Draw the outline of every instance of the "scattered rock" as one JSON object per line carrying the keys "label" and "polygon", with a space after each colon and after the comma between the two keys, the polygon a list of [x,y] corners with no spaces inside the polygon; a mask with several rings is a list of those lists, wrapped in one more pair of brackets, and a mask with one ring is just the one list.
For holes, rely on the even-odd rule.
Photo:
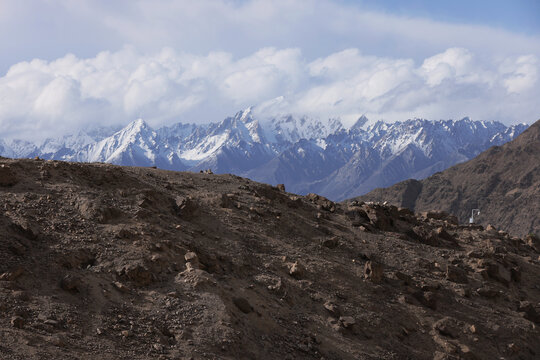
{"label": "scattered rock", "polygon": [[358,227],[363,225],[361,224],[366,224],[370,222],[370,219],[366,211],[361,208],[357,207],[350,207],[345,213],[345,214],[349,219],[351,221],[351,225],[355,227]]}
{"label": "scattered rock", "polygon": [[278,293],[282,291],[283,289],[283,284],[281,278],[278,278],[276,282],[273,284],[271,284],[267,285],[268,290],[278,292]]}
{"label": "scattered rock", "polygon": [[150,284],[154,280],[154,276],[147,266],[139,262],[132,262],[120,268],[118,272],[119,275],[124,276],[129,280],[139,286],[145,286]]}
{"label": "scattered rock", "polygon": [[455,216],[451,215],[446,212],[442,211],[428,211],[426,212],[422,212],[421,215],[424,219],[445,220],[450,223],[457,225],[458,223],[457,219]]}
{"label": "scattered rock", "polygon": [[405,207],[398,207],[397,212],[399,216],[406,217],[410,217],[414,216],[414,213],[409,209]]}
{"label": "scattered rock", "polygon": [[59,322],[53,319],[46,319],[43,323],[47,325],[49,325],[53,327],[58,328],[60,324],[59,323]]}
{"label": "scattered rock", "polygon": [[364,278],[369,280],[375,283],[379,283],[383,281],[383,270],[384,268],[382,264],[374,261],[369,261],[365,263],[364,272]]}
{"label": "scattered rock", "polygon": [[458,322],[454,319],[449,317],[445,317],[441,319],[434,323],[434,329],[436,329],[441,335],[455,339],[459,337],[459,326]]}
{"label": "scattered rock", "polygon": [[339,307],[337,305],[330,301],[326,301],[324,304],[324,308],[331,314],[335,317],[339,317],[341,312],[340,311]]}
{"label": "scattered rock", "polygon": [[129,293],[130,291],[130,289],[126,286],[120,282],[119,281],[115,281],[114,283],[113,281],[113,286],[121,292],[124,293]]}
{"label": "scattered rock", "polygon": [[[159,343],[156,343],[152,345],[152,350],[158,353],[163,353],[165,349],[164,345],[163,345]],[[205,171],[205,174],[212,174],[210,173]],[[207,171],[209,171],[208,169]]]}
{"label": "scattered rock", "polygon": [[440,240],[435,231],[431,231],[422,226],[414,226],[413,228],[406,232],[406,235],[415,240],[424,244],[432,246],[440,246]]}
{"label": "scattered rock", "polygon": [[498,297],[500,295],[500,291],[495,288],[488,286],[485,286],[478,288],[476,291],[479,295],[486,298],[491,299]]}
{"label": "scattered rock", "polygon": [[394,226],[393,220],[385,211],[384,207],[374,206],[366,208],[366,212],[370,222],[375,228],[384,231],[392,231]]}
{"label": "scattered rock", "polygon": [[[441,220],[431,216],[421,219],[410,211],[379,203],[332,203],[317,195],[305,197],[285,194],[285,190],[227,174],[213,176],[99,164],[51,163],[6,159],[16,173],[28,175],[23,182],[0,193],[0,223],[4,231],[0,239],[0,296],[1,333],[0,358],[65,357],[95,358],[100,355],[118,358],[146,357],[163,358],[299,358],[314,359],[363,358],[429,359],[536,358],[540,351],[538,338],[540,262],[534,249],[523,241],[499,232],[492,234],[473,227],[452,225],[447,218]],[[99,208],[119,209],[124,214],[113,221],[101,221]],[[48,164],[52,175],[47,182],[40,181],[40,169],[29,166]],[[88,202],[87,217],[78,209],[81,198]],[[321,213],[321,221],[314,219],[316,213]]]}
{"label": "scattered rock", "polygon": [[285,185],[283,184],[279,184],[276,186],[279,191],[283,192],[287,191],[285,189]]}
{"label": "scattered rock", "polygon": [[187,198],[177,200],[176,204],[181,217],[188,219],[190,219],[194,217],[198,214],[198,210],[199,208],[196,202],[190,197],[185,197]]}
{"label": "scattered rock", "polygon": [[300,263],[297,261],[289,265],[289,274],[295,278],[299,278],[302,277],[305,271],[304,266]]}
{"label": "scattered rock", "polygon": [[186,268],[187,270],[198,269],[200,268],[200,264],[199,259],[196,253],[194,252],[187,252],[184,257],[186,261]]}
{"label": "scattered rock", "polygon": [[326,211],[333,212],[337,209],[335,203],[324,197],[313,193],[310,193],[305,196],[306,200],[307,200],[315,204],[320,206],[321,209]]}
{"label": "scattered rock", "polygon": [[356,324],[356,322],[354,318],[350,316],[341,316],[339,319],[340,324],[345,328],[348,329],[352,327],[352,326]]}
{"label": "scattered rock", "polygon": [[476,353],[472,351],[472,350],[469,346],[460,343],[458,346],[460,358],[470,360],[475,360],[482,359]]}
{"label": "scattered rock", "polygon": [[520,349],[520,347],[514,343],[509,343],[507,347],[512,354],[516,354],[519,353]]}
{"label": "scattered rock", "polygon": [[466,255],[470,258],[474,258],[479,259],[484,257],[485,256],[482,251],[478,249],[473,249],[475,250],[468,251]]}
{"label": "scattered rock", "polygon": [[302,199],[298,196],[293,195],[288,198],[287,205],[290,208],[295,209],[299,208],[302,204]]}
{"label": "scattered rock", "polygon": [[10,323],[13,327],[18,328],[22,328],[24,327],[25,321],[22,317],[18,316],[15,316],[11,318]]}
{"label": "scattered rock", "polygon": [[6,272],[1,274],[0,275],[0,281],[11,281],[15,280],[24,274],[24,269],[21,267],[17,267],[15,270]]}
{"label": "scattered rock", "polygon": [[435,231],[437,237],[439,238],[450,242],[454,242],[455,241],[454,237],[447,232],[443,227],[438,227]]}
{"label": "scattered rock", "polygon": [[540,324],[540,314],[537,310],[530,302],[526,301],[521,301],[518,307],[518,311],[523,313],[524,318],[530,321]]}

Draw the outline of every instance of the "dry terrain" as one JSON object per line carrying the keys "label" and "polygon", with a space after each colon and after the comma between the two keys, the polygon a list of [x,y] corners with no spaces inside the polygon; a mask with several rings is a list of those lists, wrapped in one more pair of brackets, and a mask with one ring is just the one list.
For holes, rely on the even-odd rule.
{"label": "dry terrain", "polygon": [[540,358],[540,241],[534,237],[516,237],[492,227],[458,225],[455,217],[436,211],[417,215],[406,209],[371,203],[352,202],[337,204],[313,194],[304,197],[288,193],[281,187],[273,187],[230,175],[170,172],[157,169],[120,167],[104,164],[82,164],[53,161],[0,159],[1,232],[0,237],[0,359],[398,359],[535,359]]}
{"label": "dry terrain", "polygon": [[480,209],[481,213],[475,220],[485,226],[493,224],[513,234],[524,236],[530,233],[540,235],[540,119],[512,141],[500,147],[496,146],[489,149],[470,161],[457,165],[420,181],[411,179],[387,188],[380,188],[358,198],[358,200],[387,202],[394,205],[406,207],[415,211],[426,211],[435,209],[455,214],[461,222],[467,222],[474,208]]}

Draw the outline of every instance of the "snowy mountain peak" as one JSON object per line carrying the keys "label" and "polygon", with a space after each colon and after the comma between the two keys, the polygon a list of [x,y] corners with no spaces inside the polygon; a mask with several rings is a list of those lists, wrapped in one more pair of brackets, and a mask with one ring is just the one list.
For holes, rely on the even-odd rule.
{"label": "snowy mountain peak", "polygon": [[89,145],[77,152],[73,157],[74,160],[96,162],[105,162],[117,164],[134,165],[149,165],[154,164],[156,160],[157,134],[141,119],[137,119],[111,136],[93,144]]}
{"label": "snowy mountain peak", "polygon": [[234,117],[245,123],[253,121],[254,117],[253,116],[253,107],[251,106],[246,109],[237,113]]}
{"label": "snowy mountain peak", "polygon": [[150,129],[149,125],[141,118],[138,118],[130,123],[122,129],[116,133],[139,133],[146,130]]}
{"label": "snowy mountain peak", "polygon": [[302,139],[313,139],[324,138],[338,131],[344,127],[339,119],[333,118],[323,121],[304,116],[300,117],[295,117],[291,115],[285,115],[271,120],[271,122],[266,124],[269,132],[273,134],[278,143],[294,143]]}
{"label": "snowy mountain peak", "polygon": [[500,123],[491,121],[474,121],[469,118],[458,120],[442,120],[410,119],[402,122],[386,123],[382,121],[372,122],[362,115],[350,129],[344,129],[340,120],[335,118],[322,120],[303,116],[284,115],[274,118],[261,116],[250,107],[218,122],[203,125],[189,124],[177,124],[154,130],[142,119],[137,119],[115,132],[113,128],[105,128],[48,140],[39,146],[23,141],[0,141],[0,155],[15,157],[29,157],[38,156],[48,159],[89,162],[107,162],[121,165],[156,166],[164,169],[197,171],[210,168],[217,173],[233,173],[271,184],[284,183],[291,191],[301,193],[314,192],[339,200],[364,193],[376,187],[387,186],[407,178],[422,178],[462,161],[470,159],[489,147],[510,141],[526,129],[527,125],[520,124],[508,127]]}

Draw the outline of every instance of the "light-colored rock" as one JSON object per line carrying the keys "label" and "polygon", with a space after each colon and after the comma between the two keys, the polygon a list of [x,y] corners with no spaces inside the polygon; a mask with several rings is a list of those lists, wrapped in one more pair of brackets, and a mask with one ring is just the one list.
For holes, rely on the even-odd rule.
{"label": "light-colored rock", "polygon": [[298,278],[302,277],[305,271],[304,266],[300,263],[297,261],[289,265],[289,274],[294,277],[297,278]]}

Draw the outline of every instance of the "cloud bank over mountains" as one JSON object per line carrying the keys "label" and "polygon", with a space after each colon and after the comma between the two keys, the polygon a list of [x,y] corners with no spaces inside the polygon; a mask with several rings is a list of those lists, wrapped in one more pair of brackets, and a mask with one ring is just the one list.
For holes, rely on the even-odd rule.
{"label": "cloud bank over mountains", "polygon": [[245,57],[237,58],[226,52],[212,52],[205,56],[182,53],[166,48],[152,55],[141,54],[132,47],[125,47],[119,51],[98,53],[94,58],[81,59],[71,54],[50,62],[38,59],[13,65],[0,80],[0,123],[6,137],[27,137],[30,130],[39,138],[58,133],[59,129],[68,132],[84,126],[122,124],[141,116],[154,126],[180,121],[191,122],[215,121],[242,108],[258,103],[261,118],[287,113],[324,117],[340,117],[345,125],[351,125],[362,113],[373,119],[401,120],[414,116],[430,118],[470,116],[479,119],[494,119],[512,123],[533,119],[540,110],[536,95],[540,93],[540,60],[534,55],[513,56],[488,62],[479,60],[475,54],[464,48],[451,48],[417,62],[412,59],[365,56],[359,49],[351,48],[307,62],[300,49],[263,48]]}
{"label": "cloud bank over mountains", "polygon": [[0,60],[0,127],[5,138],[40,139],[96,125],[124,125],[140,116],[154,127],[177,122],[216,122],[254,104],[262,118],[285,113],[322,118],[339,117],[347,126],[363,114],[374,120],[394,121],[415,117],[436,119],[469,117],[501,121],[507,124],[536,120],[540,111],[540,35],[515,32],[489,24],[455,23],[404,14],[394,14],[363,6],[364,2],[319,0],[201,0],[125,1],[55,0],[40,2],[0,1],[0,46],[3,50]]}

